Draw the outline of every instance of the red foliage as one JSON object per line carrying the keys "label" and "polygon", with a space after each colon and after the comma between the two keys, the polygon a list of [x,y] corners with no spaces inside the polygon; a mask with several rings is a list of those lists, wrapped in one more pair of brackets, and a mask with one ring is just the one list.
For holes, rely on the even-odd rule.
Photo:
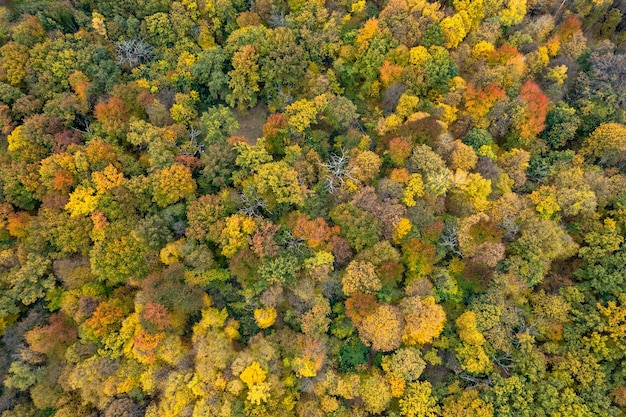
{"label": "red foliage", "polygon": [[48,320],[49,324],[41,327],[38,327],[26,333],[25,337],[31,348],[34,352],[44,354],[63,353],[71,341],[75,340],[77,336],[77,330],[73,324],[72,320],[67,317],[64,313],[60,312],[50,316]]}
{"label": "red foliage", "polygon": [[394,260],[390,260],[383,263],[375,270],[380,279],[383,285],[390,284],[396,282],[401,282],[405,268],[402,264]]}
{"label": "red foliage", "polygon": [[203,165],[202,161],[198,158],[191,155],[179,155],[174,158],[174,161],[189,168],[192,172],[199,168]]}
{"label": "red foliage", "polygon": [[158,303],[149,302],[144,305],[141,316],[144,321],[147,328],[153,328],[161,332],[171,325],[171,318],[169,313],[163,305]]}
{"label": "red foliage", "polygon": [[73,144],[81,144],[81,134],[77,131],[65,130],[58,133],[53,137],[52,141],[53,145],[52,150],[53,153],[61,153],[65,151],[67,147]]}
{"label": "red foliage", "polygon": [[520,135],[525,138],[532,138],[542,131],[545,127],[545,122],[548,110],[549,98],[545,95],[537,84],[532,81],[528,81],[523,84],[520,90],[520,96],[525,102],[527,109],[527,115],[526,122],[520,126]]}
{"label": "red foliage", "polygon": [[505,43],[497,49],[491,52],[488,61],[491,65],[499,64],[503,65],[507,63],[510,59],[520,55],[519,50],[515,47]]}
{"label": "red foliage", "polygon": [[432,243],[434,243],[438,241],[444,229],[445,225],[443,221],[438,220],[426,226],[421,230],[423,239]]}
{"label": "red foliage", "polygon": [[280,227],[270,222],[266,222],[263,226],[258,228],[252,238],[252,249],[255,254],[260,257],[273,257],[277,255],[278,251],[278,246],[273,236],[276,234]]}

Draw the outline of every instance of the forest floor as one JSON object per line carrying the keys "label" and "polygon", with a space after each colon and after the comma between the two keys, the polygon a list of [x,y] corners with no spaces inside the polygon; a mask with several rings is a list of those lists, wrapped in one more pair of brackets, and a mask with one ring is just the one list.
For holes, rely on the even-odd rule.
{"label": "forest floor", "polygon": [[241,136],[247,139],[248,143],[252,145],[256,144],[258,138],[263,137],[263,132],[262,128],[266,121],[269,113],[267,105],[263,103],[259,103],[254,107],[243,112],[236,111],[236,117],[240,127],[234,134],[236,136]]}

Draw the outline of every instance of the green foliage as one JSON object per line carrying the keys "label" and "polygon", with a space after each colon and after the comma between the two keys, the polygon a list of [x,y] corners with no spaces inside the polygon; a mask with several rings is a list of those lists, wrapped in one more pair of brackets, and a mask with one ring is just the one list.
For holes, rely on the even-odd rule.
{"label": "green foliage", "polygon": [[378,241],[381,234],[381,226],[379,221],[373,217],[370,213],[360,209],[349,203],[339,205],[333,209],[330,214],[331,220],[341,227],[341,233],[350,243],[352,247],[358,251],[366,247],[374,245]]}
{"label": "green foliage", "polygon": [[239,128],[239,124],[231,111],[226,106],[220,106],[209,108],[201,117],[201,127],[205,136],[204,142],[208,145],[219,142],[223,142]]}
{"label": "green foliage", "polygon": [[626,106],[623,7],[598,0],[548,4],[514,0],[394,1],[214,0],[14,0],[0,7],[0,332],[4,360],[0,361],[3,417],[273,416],[514,417],[621,416],[626,408],[626,243]]}

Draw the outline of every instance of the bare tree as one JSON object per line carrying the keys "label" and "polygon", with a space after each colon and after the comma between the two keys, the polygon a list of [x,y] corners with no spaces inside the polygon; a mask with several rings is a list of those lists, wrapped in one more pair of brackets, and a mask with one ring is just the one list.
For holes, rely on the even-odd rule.
{"label": "bare tree", "polygon": [[360,181],[352,176],[353,170],[349,165],[349,157],[343,148],[340,155],[332,153],[326,162],[320,164],[328,173],[325,178],[328,191],[333,194],[339,186],[340,188],[348,179],[358,183]]}
{"label": "bare tree", "polygon": [[126,64],[132,68],[149,61],[152,59],[154,52],[154,48],[143,39],[139,37],[128,40],[122,41],[117,44],[117,61],[120,66]]}

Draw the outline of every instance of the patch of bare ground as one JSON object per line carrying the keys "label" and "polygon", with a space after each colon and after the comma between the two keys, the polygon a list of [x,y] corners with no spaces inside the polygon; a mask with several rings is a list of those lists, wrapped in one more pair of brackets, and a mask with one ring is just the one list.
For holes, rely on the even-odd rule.
{"label": "patch of bare ground", "polygon": [[266,121],[269,114],[267,106],[265,103],[260,102],[253,108],[242,111],[236,110],[235,115],[239,124],[240,128],[236,131],[234,135],[244,137],[250,145],[256,144],[258,138],[263,137],[263,132],[262,128]]}

